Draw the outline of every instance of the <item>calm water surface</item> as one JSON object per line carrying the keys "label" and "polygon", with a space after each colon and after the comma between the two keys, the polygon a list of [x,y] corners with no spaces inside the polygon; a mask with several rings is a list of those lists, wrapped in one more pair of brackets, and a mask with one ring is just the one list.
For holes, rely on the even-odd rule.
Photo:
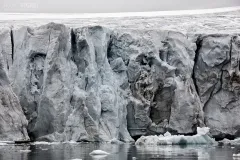
{"label": "calm water surface", "polygon": [[[14,145],[0,146],[0,159],[3,160],[67,160],[78,159],[87,160],[131,160],[136,158],[136,160],[155,160],[159,159],[162,160],[167,159],[198,160],[233,160],[233,154],[240,153],[240,147],[233,147],[227,146],[223,147],[219,146],[216,147],[212,146],[169,146],[147,147],[138,147],[134,145],[130,144],[117,145],[111,144],[80,143],[71,144],[67,143],[66,144],[36,145],[29,145],[31,144],[23,145]],[[89,153],[96,149],[100,149],[112,153],[107,156],[90,156]]]}

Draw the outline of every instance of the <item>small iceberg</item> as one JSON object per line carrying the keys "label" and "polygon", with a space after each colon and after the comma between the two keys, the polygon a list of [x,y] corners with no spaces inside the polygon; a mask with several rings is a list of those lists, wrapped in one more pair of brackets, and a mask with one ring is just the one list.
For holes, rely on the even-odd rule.
{"label": "small iceberg", "polygon": [[138,139],[135,143],[137,145],[188,145],[193,144],[191,145],[202,144],[204,145],[209,144],[216,144],[216,143],[215,139],[212,138],[207,135],[209,131],[209,128],[207,127],[199,128],[198,126],[197,131],[197,135],[190,136],[178,135],[172,135],[168,132],[163,135],[156,136],[158,135],[150,136],[143,136]]}
{"label": "small iceberg", "polygon": [[95,150],[93,151],[89,154],[89,155],[93,157],[93,159],[99,159],[97,160],[103,159],[110,154],[110,153],[100,150]]}
{"label": "small iceberg", "polygon": [[100,150],[95,150],[90,153],[88,154],[91,155],[109,155],[110,153]]}

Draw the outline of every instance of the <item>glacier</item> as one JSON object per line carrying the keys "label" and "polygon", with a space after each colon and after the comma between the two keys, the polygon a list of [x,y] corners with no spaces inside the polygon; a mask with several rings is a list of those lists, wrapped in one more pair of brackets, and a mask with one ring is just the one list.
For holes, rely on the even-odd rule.
{"label": "glacier", "polygon": [[[113,17],[61,19],[37,19],[13,21],[0,20],[0,117],[0,141],[6,141],[27,142],[32,141],[60,142],[107,142],[117,144],[124,142],[129,143],[142,140],[147,143],[172,144],[207,144],[215,142],[211,137],[220,140],[225,138],[234,139],[239,138],[240,90],[239,54],[240,46],[239,10],[226,13],[161,17]],[[154,135],[149,137],[138,138],[146,135]]]}

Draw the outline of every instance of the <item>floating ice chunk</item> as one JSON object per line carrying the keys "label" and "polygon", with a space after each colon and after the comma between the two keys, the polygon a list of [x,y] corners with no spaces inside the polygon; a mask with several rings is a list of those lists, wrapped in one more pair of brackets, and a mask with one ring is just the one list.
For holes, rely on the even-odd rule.
{"label": "floating ice chunk", "polygon": [[138,139],[135,144],[138,145],[178,145],[197,144],[215,144],[216,142],[214,139],[210,138],[207,134],[209,130],[209,128],[204,128],[200,129],[199,127],[198,131],[199,131],[197,135],[190,136],[178,135],[171,135],[167,133],[164,134],[164,137],[163,135],[157,136],[156,135],[152,136],[143,136]]}
{"label": "floating ice chunk", "polygon": [[92,157],[95,159],[102,159],[109,155],[110,153],[100,150],[95,150],[93,151],[88,155],[94,156]]}
{"label": "floating ice chunk", "polygon": [[91,152],[90,155],[109,155],[110,153],[100,150],[95,150]]}
{"label": "floating ice chunk", "polygon": [[201,127],[203,128],[197,127],[197,135],[205,135],[209,133],[210,128],[206,127]]}

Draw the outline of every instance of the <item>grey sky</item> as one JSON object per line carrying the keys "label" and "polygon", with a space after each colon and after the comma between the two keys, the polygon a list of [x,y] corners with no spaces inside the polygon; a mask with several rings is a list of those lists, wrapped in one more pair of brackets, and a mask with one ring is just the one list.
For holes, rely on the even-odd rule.
{"label": "grey sky", "polygon": [[38,12],[46,13],[44,12],[51,13],[79,13],[114,12],[134,12],[153,11],[176,10],[198,9],[213,8],[225,7],[240,6],[240,0],[0,0],[0,12]]}

